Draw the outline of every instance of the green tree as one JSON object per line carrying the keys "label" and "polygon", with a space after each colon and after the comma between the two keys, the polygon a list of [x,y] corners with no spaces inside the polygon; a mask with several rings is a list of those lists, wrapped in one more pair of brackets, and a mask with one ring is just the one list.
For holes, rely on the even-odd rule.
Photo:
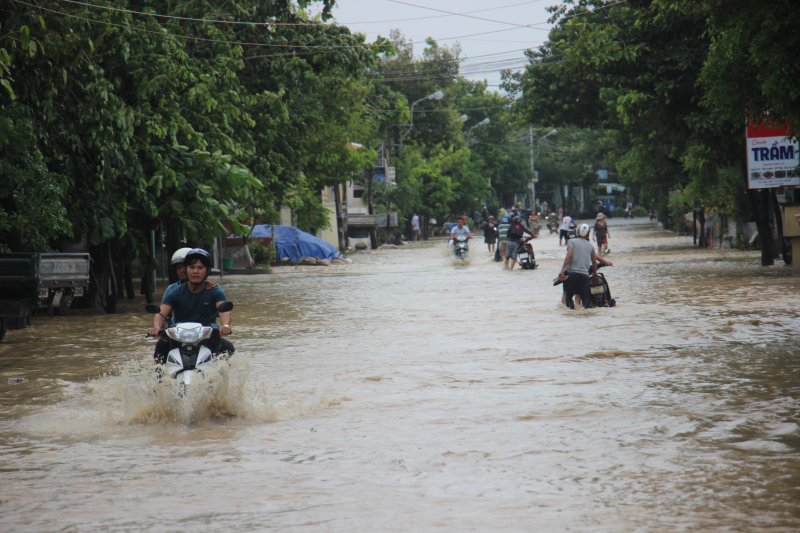
{"label": "green tree", "polygon": [[[707,24],[707,14],[688,3],[664,3],[647,0],[633,0],[620,4],[598,1],[583,1],[554,8],[553,21],[557,23],[547,44],[531,54],[532,64],[523,75],[509,80],[508,87],[522,92],[521,109],[531,122],[553,121],[557,123],[609,128],[620,133],[609,132],[611,163],[616,164],[624,181],[636,192],[660,197],[660,205],[666,208],[666,194],[669,189],[691,190],[698,194],[723,187],[721,180],[725,170],[741,162],[743,132],[740,118],[736,120],[709,103],[701,79],[712,43]],[[759,231],[769,234],[764,209],[755,209]],[[762,263],[771,263],[772,244],[766,235]],[[728,201],[738,201],[742,195],[731,195]],[[751,192],[751,204],[761,205]],[[712,198],[700,197],[702,203],[713,202]],[[730,211],[743,212],[741,208],[731,207]]]}

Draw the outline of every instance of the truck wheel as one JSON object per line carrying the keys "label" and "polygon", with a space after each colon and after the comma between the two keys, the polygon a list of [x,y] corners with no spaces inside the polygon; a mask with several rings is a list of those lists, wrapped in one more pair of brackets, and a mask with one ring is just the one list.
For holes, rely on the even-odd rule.
{"label": "truck wheel", "polygon": [[53,307],[53,312],[54,316],[68,316],[71,303],[71,299],[64,295],[61,300],[58,307]]}
{"label": "truck wheel", "polygon": [[5,323],[4,319],[0,319],[0,341],[1,343],[6,334],[7,329]]}

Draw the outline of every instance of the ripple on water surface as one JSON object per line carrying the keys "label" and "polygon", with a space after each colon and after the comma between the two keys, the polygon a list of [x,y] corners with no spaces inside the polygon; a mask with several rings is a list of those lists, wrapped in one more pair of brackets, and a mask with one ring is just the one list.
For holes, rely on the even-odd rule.
{"label": "ripple on water surface", "polygon": [[41,319],[33,329],[9,334],[10,344],[0,345],[2,375],[31,377],[31,381],[4,388],[1,438],[5,485],[0,515],[10,531],[85,530],[252,530],[405,531],[795,531],[800,529],[800,437],[797,404],[800,363],[795,349],[800,318],[794,304],[798,288],[788,269],[759,267],[757,254],[695,250],[688,239],[648,227],[611,225],[613,267],[606,270],[617,308],[571,312],[558,305],[562,289],[551,285],[565,253],[551,234],[534,241],[539,270],[504,272],[475,238],[468,266],[455,263],[442,241],[359,255],[351,266],[279,268],[273,276],[227,277],[221,283],[236,307],[233,340],[239,349],[231,363],[215,369],[194,413],[186,417],[172,383],[158,383],[147,363],[153,346],[142,338],[149,319],[135,304],[116,316],[86,315]]}

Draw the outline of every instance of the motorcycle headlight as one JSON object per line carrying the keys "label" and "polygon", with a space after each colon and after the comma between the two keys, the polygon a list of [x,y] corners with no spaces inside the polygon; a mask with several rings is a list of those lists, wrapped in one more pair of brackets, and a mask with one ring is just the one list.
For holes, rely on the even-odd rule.
{"label": "motorcycle headlight", "polygon": [[178,331],[174,328],[168,328],[166,331],[167,335],[171,338],[178,341],[180,340],[180,337]]}
{"label": "motorcycle headlight", "polygon": [[179,336],[179,340],[183,343],[193,343],[197,342],[199,338],[199,334],[197,330],[193,329],[184,329],[186,330],[181,330]]}
{"label": "motorcycle headlight", "polygon": [[459,235],[458,237],[457,235],[457,240],[460,241],[464,241],[466,240],[466,236],[464,235]]}

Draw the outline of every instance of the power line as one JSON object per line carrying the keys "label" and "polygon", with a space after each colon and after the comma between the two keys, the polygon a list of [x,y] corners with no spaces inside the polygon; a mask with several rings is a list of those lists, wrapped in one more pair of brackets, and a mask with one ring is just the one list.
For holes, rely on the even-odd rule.
{"label": "power line", "polygon": [[[427,80],[450,80],[462,75],[459,73],[458,75],[448,76],[444,75],[434,76],[414,76],[391,78],[378,79],[376,78],[369,80],[374,83],[379,82],[412,81]],[[567,60],[558,60],[560,61],[537,62],[527,63],[523,65],[525,68],[536,65],[537,67],[548,66],[568,62]],[[474,72],[471,74],[476,74],[492,72],[495,72],[499,69],[492,69],[494,70],[489,70]],[[502,85],[494,85],[492,86],[502,87]],[[510,70],[508,69],[500,69],[503,70]]]}
{"label": "power line", "polygon": [[312,22],[294,23],[266,22],[250,22],[204,19],[167,15],[143,12],[81,2],[74,0],[60,0],[60,1],[98,9],[103,9],[112,11],[153,17],[180,20],[195,22],[204,22],[225,24],[238,25],[261,26],[308,26],[312,25],[327,26],[335,26],[329,24]]}
{"label": "power line", "polygon": [[[499,59],[491,61],[481,61],[463,65],[463,68],[459,68],[457,75],[485,72],[491,72],[501,70],[508,70],[527,67],[530,63],[530,59],[519,57],[505,59]],[[388,76],[390,80],[398,78],[408,75],[417,77],[427,73],[440,73],[443,69],[415,69],[414,68],[407,70],[389,70],[385,72],[370,72],[377,75]],[[547,57],[548,61],[539,61],[536,63],[549,64],[557,63],[548,59],[562,57],[566,54],[554,54]],[[496,67],[492,70],[484,70],[489,67]],[[419,63],[415,63],[409,66],[422,65]],[[460,60],[451,60],[447,62],[462,61]],[[381,78],[369,78],[372,80],[377,80]]]}
{"label": "power line", "polygon": [[461,13],[450,13],[445,15],[404,19],[377,21],[351,22],[346,23],[338,22],[331,24],[321,22],[309,21],[297,23],[267,22],[250,22],[192,18],[143,12],[132,10],[81,2],[74,0],[59,0],[61,1],[93,8],[140,15],[171,19],[199,22],[203,22],[238,25],[261,26],[308,26],[312,25],[319,26],[345,26],[361,24],[386,23],[409,21],[437,18],[442,18],[452,16],[465,16],[469,14],[495,10],[526,4],[535,3],[543,0],[530,0],[526,2]]}
{"label": "power line", "polygon": [[523,25],[501,21],[494,20],[481,17],[477,17],[464,13],[455,13],[439,9],[407,3],[400,0],[386,0],[390,2],[433,11],[444,13],[453,16],[460,16],[473,19],[514,26],[520,28],[529,28],[534,25],[543,24],[539,23],[528,25]]}
{"label": "power line", "polygon": [[399,19],[379,21],[354,22],[344,23],[340,24],[346,25],[367,24],[388,23],[410,21],[431,19],[438,18],[444,18],[456,15],[464,15],[483,12],[503,9],[516,6],[540,2],[541,0],[529,0],[529,1],[513,4],[478,10],[460,13],[424,17],[420,17],[404,19]]}
{"label": "power line", "polygon": [[[11,0],[17,3],[23,5],[36,9],[68,17],[104,25],[167,37],[173,37],[177,39],[186,39],[205,42],[243,46],[253,46],[279,48],[300,48],[323,49],[341,49],[346,48],[350,49],[361,48],[367,48],[366,43],[359,46],[349,45],[319,45],[297,44],[278,44],[256,43],[243,42],[204,38],[185,35],[180,35],[138,28],[128,25],[124,25],[95,20],[26,3],[19,0]],[[262,57],[271,57],[269,56],[259,56]]]}
{"label": "power line", "polygon": [[[208,42],[222,44],[229,44],[241,46],[253,46],[277,48],[299,48],[314,49],[318,50],[323,49],[346,49],[365,48],[369,45],[363,44],[357,46],[351,45],[319,45],[297,44],[278,44],[256,43],[223,40],[221,39],[211,39],[185,35],[179,35],[166,32],[155,31],[137,27],[96,20],[27,3],[20,0],[11,0],[16,3],[40,10],[88,22],[104,25],[167,37],[173,37],[179,39],[186,39],[203,42]],[[438,40],[450,40],[477,35],[481,35],[494,32],[484,32],[457,37],[442,38]],[[407,44],[420,44],[426,41],[412,42]],[[272,57],[277,56],[262,55],[257,58]],[[251,57],[245,59],[256,59]]]}

